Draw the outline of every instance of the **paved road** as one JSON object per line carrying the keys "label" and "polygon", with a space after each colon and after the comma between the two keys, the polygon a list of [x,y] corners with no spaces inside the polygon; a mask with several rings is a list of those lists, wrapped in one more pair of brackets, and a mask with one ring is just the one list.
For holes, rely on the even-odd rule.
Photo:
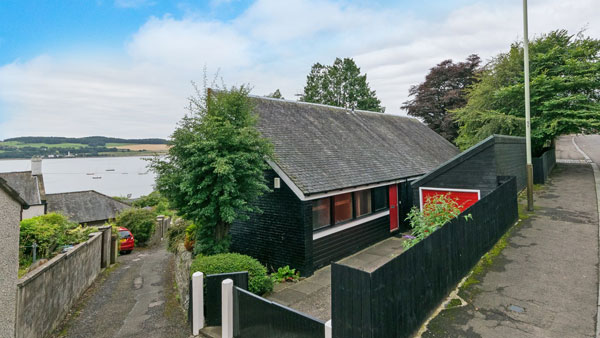
{"label": "paved road", "polygon": [[157,337],[181,338],[191,336],[183,313],[178,307],[173,290],[173,269],[172,255],[161,247],[155,247],[151,249],[142,249],[136,250],[131,254],[119,257],[120,265],[99,285],[94,286],[89,297],[85,301],[79,315],[71,319],[66,326],[66,337],[71,338],[96,337]]}
{"label": "paved road", "polygon": [[445,310],[433,319],[422,337],[594,337],[597,311],[598,283],[598,217],[593,173],[590,165],[560,164],[552,174],[550,180],[541,191],[536,192],[536,210],[533,217],[524,220],[512,233],[508,240],[508,245],[477,278],[480,282],[461,289],[458,295],[467,301],[466,305]]}
{"label": "paved road", "polygon": [[583,136],[575,136],[575,142],[579,147],[583,151],[590,157],[593,162],[600,166],[600,135],[587,135]]}

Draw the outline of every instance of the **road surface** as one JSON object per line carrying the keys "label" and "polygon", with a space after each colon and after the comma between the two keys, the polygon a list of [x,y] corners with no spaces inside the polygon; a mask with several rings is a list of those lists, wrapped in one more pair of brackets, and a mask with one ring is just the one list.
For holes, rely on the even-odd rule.
{"label": "road surface", "polygon": [[59,337],[77,338],[92,337],[108,338],[117,337],[122,338],[137,337],[160,338],[164,337],[175,338],[186,338],[190,336],[189,326],[185,322],[185,316],[179,307],[174,295],[173,256],[160,246],[148,249],[136,249],[130,254],[119,257],[119,265],[115,270],[110,272],[106,279],[95,284],[75,307],[76,311],[75,315],[64,324]]}

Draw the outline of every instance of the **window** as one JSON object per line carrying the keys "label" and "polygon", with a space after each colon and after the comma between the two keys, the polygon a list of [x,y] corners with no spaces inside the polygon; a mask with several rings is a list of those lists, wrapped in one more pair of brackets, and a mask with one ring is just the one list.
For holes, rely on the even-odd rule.
{"label": "window", "polygon": [[382,187],[374,188],[373,191],[373,209],[376,211],[382,210],[387,208],[388,206],[388,189],[387,185]]}
{"label": "window", "polygon": [[357,218],[367,214],[371,213],[371,190],[364,190],[362,191],[358,191],[354,193],[354,205],[355,215]]}
{"label": "window", "polygon": [[330,213],[331,205],[330,198],[325,198],[313,201],[312,211],[312,215],[313,229],[318,229],[322,227],[330,225],[331,219]]}
{"label": "window", "polygon": [[338,223],[346,221],[352,219],[352,193],[347,193],[339,195],[333,197],[334,203],[334,223]]}

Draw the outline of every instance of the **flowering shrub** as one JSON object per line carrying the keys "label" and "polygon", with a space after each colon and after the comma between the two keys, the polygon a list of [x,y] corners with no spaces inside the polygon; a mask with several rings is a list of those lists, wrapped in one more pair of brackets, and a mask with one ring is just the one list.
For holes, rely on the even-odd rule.
{"label": "flowering shrub", "polygon": [[[461,205],[458,204],[457,199],[453,199],[449,194],[431,196],[427,198],[423,206],[423,210],[419,210],[417,207],[413,207],[408,214],[406,220],[410,220],[410,225],[412,229],[411,235],[405,235],[403,245],[405,249],[410,248],[450,221],[461,213]],[[467,214],[464,219],[471,219],[473,215]]]}

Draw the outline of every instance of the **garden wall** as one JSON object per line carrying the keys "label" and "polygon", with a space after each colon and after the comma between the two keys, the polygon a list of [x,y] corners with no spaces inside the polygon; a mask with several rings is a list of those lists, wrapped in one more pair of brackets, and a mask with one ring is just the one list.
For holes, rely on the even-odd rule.
{"label": "garden wall", "polygon": [[190,269],[192,261],[193,261],[191,252],[187,251],[181,242],[177,247],[177,251],[175,254],[175,281],[176,281],[179,298],[179,302],[184,311],[188,314],[189,308],[189,301],[190,287],[189,283],[190,277]]}
{"label": "garden wall", "polygon": [[553,147],[544,152],[540,157],[536,157],[532,159],[533,169],[533,176],[534,184],[544,184],[546,181],[550,173],[556,164],[556,160],[555,147]]}
{"label": "garden wall", "polygon": [[65,316],[74,303],[92,283],[101,271],[102,247],[103,249],[102,232],[92,233],[86,242],[78,244],[68,252],[56,256],[39,268],[29,273],[19,280],[17,284],[17,299],[16,338],[36,338],[48,336],[52,331]]}
{"label": "garden wall", "polygon": [[515,177],[498,179],[502,182],[497,188],[461,214],[472,214],[472,221],[459,216],[428,237],[389,262],[370,273],[340,264],[332,264],[332,315],[333,337],[373,338],[380,337],[407,337],[414,333],[428,316],[457,284],[518,218],[517,195],[517,181]]}

